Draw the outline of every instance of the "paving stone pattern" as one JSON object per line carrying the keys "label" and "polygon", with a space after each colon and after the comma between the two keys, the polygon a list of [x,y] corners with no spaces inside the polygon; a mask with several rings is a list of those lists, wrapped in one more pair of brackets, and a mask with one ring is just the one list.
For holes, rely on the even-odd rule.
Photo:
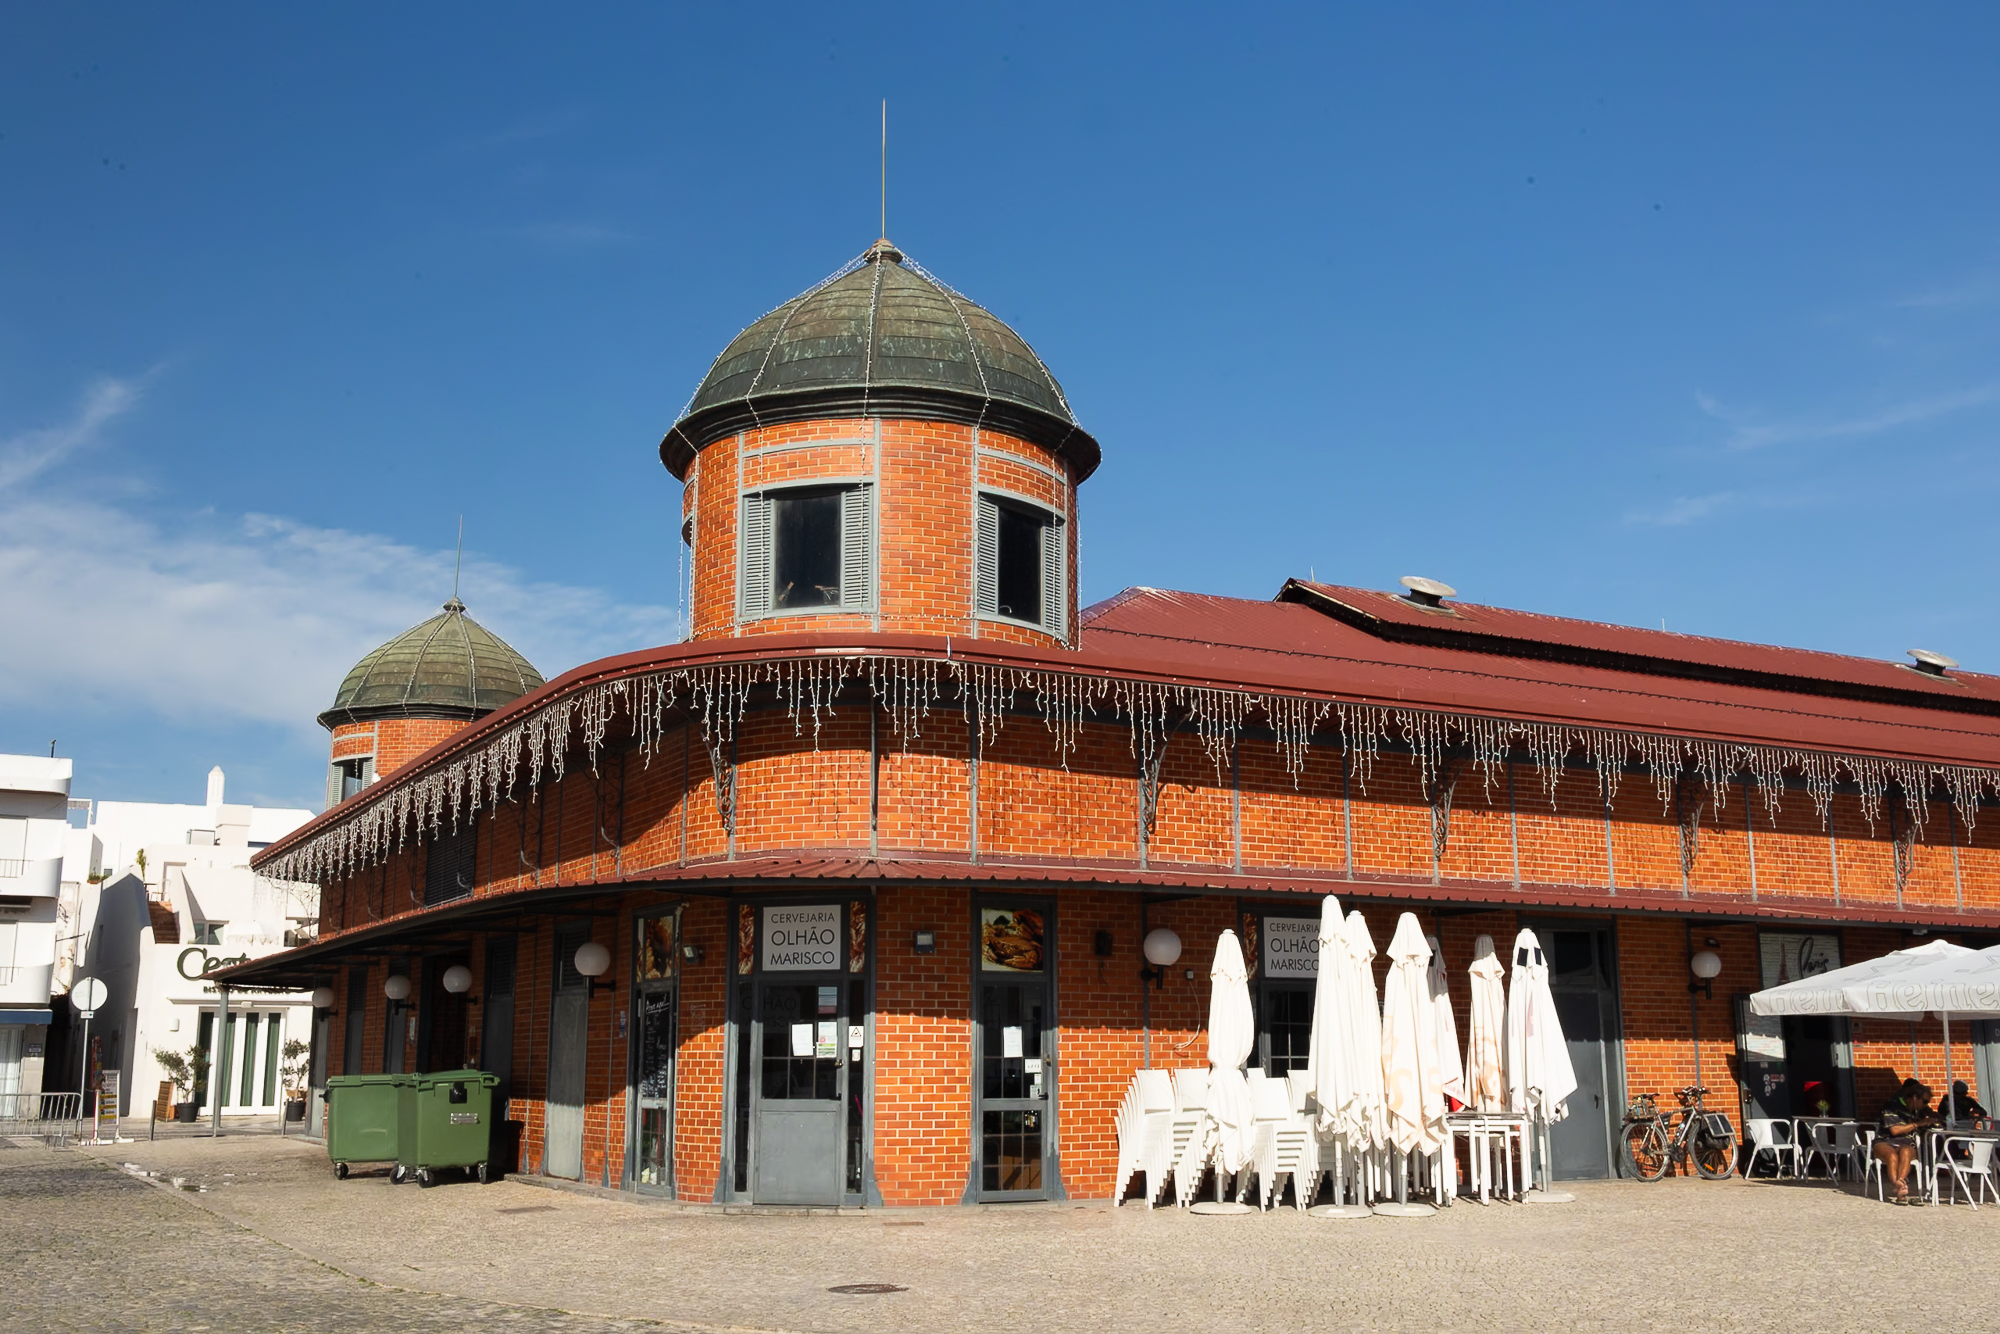
{"label": "paving stone pattern", "polygon": [[[1821,1183],[1578,1183],[1571,1205],[1456,1207],[1430,1220],[1325,1221],[1290,1212],[1220,1219],[1094,1203],[824,1214],[738,1213],[616,1199],[514,1181],[393,1186],[373,1172],[337,1182],[317,1146],[255,1135],[66,1150],[0,1149],[0,1202],[18,1239],[17,1306],[0,1312],[0,1327],[30,1329],[596,1329],[901,1330],[1530,1329],[1874,1330],[1886,1324],[1983,1329],[2000,1305],[1999,1208],[1895,1209]],[[829,1287],[888,1282],[907,1291],[846,1297]]]}

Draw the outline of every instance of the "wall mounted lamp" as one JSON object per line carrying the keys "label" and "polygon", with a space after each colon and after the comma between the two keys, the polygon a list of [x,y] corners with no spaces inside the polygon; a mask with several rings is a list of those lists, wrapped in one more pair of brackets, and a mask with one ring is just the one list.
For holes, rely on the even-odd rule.
{"label": "wall mounted lamp", "polygon": [[920,955],[935,954],[936,944],[936,932],[927,930],[921,930],[913,932],[912,941],[912,953]]}
{"label": "wall mounted lamp", "polygon": [[705,956],[704,948],[698,943],[683,942],[681,946],[681,953],[685,962],[689,964],[698,964],[702,962]]}
{"label": "wall mounted lamp", "polygon": [[[1695,979],[1687,985],[1690,992],[1700,991],[1704,997],[1712,999],[1712,981],[1721,972],[1722,962],[1718,954],[1712,949],[1704,949],[1691,956],[1689,965]],[[1707,944],[1714,945],[1715,941],[1711,940]]]}
{"label": "wall mounted lamp", "polygon": [[394,974],[387,977],[383,985],[383,993],[389,1000],[399,1002],[407,1000],[411,992],[412,986],[409,976],[402,974]]}
{"label": "wall mounted lamp", "polygon": [[1153,982],[1156,988],[1164,988],[1165,969],[1180,959],[1182,947],[1181,941],[1177,934],[1167,927],[1154,928],[1147,934],[1142,945],[1142,951],[1149,966],[1140,970],[1141,979]]}
{"label": "wall mounted lamp", "polygon": [[314,989],[311,997],[312,1005],[317,1009],[329,1009],[333,1006],[335,999],[335,993],[333,987],[326,985],[321,985]]}
{"label": "wall mounted lamp", "polygon": [[573,959],[573,965],[578,973],[589,980],[589,989],[593,995],[600,989],[614,989],[616,984],[608,980],[601,982],[597,980],[610,967],[611,957],[608,948],[594,941],[588,941],[577,949]]}

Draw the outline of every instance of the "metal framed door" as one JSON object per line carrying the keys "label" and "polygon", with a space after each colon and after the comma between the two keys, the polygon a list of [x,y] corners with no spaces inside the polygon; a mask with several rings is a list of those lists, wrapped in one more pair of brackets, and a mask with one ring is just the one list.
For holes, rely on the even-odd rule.
{"label": "metal framed door", "polygon": [[674,1194],[673,1127],[677,1038],[678,909],[640,918],[635,924],[637,935],[632,996],[632,1121],[627,1138],[635,1147],[630,1168],[632,1184],[642,1192]]}
{"label": "metal framed door", "polygon": [[1543,945],[1557,1017],[1561,1023],[1578,1086],[1568,1101],[1569,1115],[1550,1129],[1553,1175],[1558,1179],[1605,1178],[1614,1174],[1616,1127],[1622,1119],[1622,1072],[1614,928],[1609,922],[1558,921],[1531,924]]}
{"label": "metal framed door", "polygon": [[1011,902],[977,904],[975,971],[975,1056],[976,1198],[982,1202],[1062,1198],[1054,1169],[1053,1107],[1056,1069],[1052,908],[1046,902]]}
{"label": "metal framed door", "polygon": [[581,1178],[589,993],[589,982],[574,967],[574,954],[590,937],[590,922],[567,923],[556,930],[555,984],[553,990],[542,1174],[574,1180]]}
{"label": "metal framed door", "polygon": [[1310,1032],[1315,994],[1314,983],[1265,981],[1259,987],[1261,1003],[1257,1015],[1257,1060],[1269,1078],[1283,1078],[1289,1071],[1306,1069],[1309,1063]]}
{"label": "metal framed door", "polygon": [[480,1040],[480,1068],[496,1076],[492,1099],[495,1123],[490,1151],[492,1166],[502,1172],[516,1172],[522,1121],[509,1118],[514,1048],[517,942],[513,935],[489,937],[486,945]]}
{"label": "metal framed door", "polygon": [[824,976],[766,975],[756,983],[752,1047],[755,1061],[752,1172],[752,1197],[758,1203],[839,1206],[845,1188],[847,1063],[844,1057],[847,979],[837,973]]}

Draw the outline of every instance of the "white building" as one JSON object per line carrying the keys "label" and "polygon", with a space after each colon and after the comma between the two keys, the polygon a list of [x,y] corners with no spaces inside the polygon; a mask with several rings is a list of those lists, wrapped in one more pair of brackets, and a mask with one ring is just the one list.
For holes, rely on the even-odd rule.
{"label": "white building", "polygon": [[17,1095],[39,1095],[43,1090],[54,970],[72,767],[69,759],[0,754],[0,1115],[8,1115]]}
{"label": "white building", "polygon": [[272,953],[316,934],[317,888],[272,881],[249,870],[250,854],[312,818],[312,811],[226,804],[223,772],[211,770],[205,805],[98,801],[87,829],[105,867],[122,868],[83,889],[76,973],[103,980],[110,996],[91,1024],[92,1069],[119,1069],[124,1116],[146,1117],[164,1078],[154,1052],[205,1048],[212,1062],[211,1078],[195,1099],[205,1110],[215,1090],[225,1116],[276,1113],[283,1103],[282,1050],[288,1039],[313,1042],[310,993],[256,994],[232,991],[228,1027],[218,1032],[219,996],[205,975],[224,964]]}

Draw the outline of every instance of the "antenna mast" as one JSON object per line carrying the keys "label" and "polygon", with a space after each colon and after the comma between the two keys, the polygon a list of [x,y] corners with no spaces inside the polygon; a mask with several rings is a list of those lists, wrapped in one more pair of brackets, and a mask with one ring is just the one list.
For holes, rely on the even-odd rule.
{"label": "antenna mast", "polygon": [[463,534],[463,517],[461,513],[458,520],[458,533],[454,572],[454,581],[452,597],[452,601],[458,601],[460,577],[462,566]]}
{"label": "antenna mast", "polygon": [[886,220],[886,143],[887,139],[886,118],[886,98],[882,100],[881,117],[881,230],[879,235],[886,239],[887,235]]}

